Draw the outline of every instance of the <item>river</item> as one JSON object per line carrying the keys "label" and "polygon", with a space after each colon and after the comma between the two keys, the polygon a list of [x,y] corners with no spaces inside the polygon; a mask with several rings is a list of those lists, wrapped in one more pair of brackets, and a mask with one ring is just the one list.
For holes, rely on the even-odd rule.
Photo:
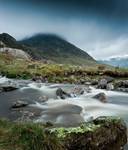
{"label": "river", "polygon": [[[84,89],[85,86],[82,85],[60,84],[36,83],[31,81],[17,80],[8,79],[4,77],[0,77],[0,84],[4,84],[7,82],[14,82],[19,85],[19,89],[9,92],[1,92],[0,95],[0,117],[3,118],[7,118],[11,120],[15,120],[19,117],[21,117],[21,113],[19,113],[19,111],[11,109],[12,103],[18,100],[24,100],[29,102],[29,106],[26,107],[25,110],[33,112],[36,112],[36,116],[34,119],[35,122],[45,122],[50,121],[57,124],[61,124],[65,126],[71,126],[84,121],[88,121],[92,119],[96,118],[99,116],[117,116],[122,117],[128,126],[128,93],[127,93],[97,89],[91,86],[89,87],[91,92],[87,93],[85,89],[84,94],[80,95],[73,96],[69,98],[64,99],[64,100],[57,97],[56,94],[56,89],[61,88],[65,91],[69,93],[76,87],[80,87]],[[105,93],[107,97],[107,103],[103,103],[98,100],[93,98],[96,94],[97,94],[103,92]],[[47,97],[46,101],[41,100],[45,97]]]}

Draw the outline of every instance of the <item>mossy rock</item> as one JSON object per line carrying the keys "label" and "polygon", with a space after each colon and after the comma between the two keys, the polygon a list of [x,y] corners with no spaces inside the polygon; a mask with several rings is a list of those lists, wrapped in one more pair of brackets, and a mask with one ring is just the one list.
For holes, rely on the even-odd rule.
{"label": "mossy rock", "polygon": [[96,119],[92,122],[83,124],[78,127],[72,128],[56,128],[51,130],[51,132],[53,132],[62,140],[64,144],[65,150],[107,150],[119,150],[126,144],[127,140],[127,129],[125,123],[118,117],[101,117]]}

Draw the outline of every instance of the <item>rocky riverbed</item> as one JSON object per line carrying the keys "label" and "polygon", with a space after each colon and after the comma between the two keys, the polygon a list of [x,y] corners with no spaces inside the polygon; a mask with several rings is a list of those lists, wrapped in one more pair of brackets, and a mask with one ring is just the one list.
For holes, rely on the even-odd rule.
{"label": "rocky riverbed", "polygon": [[[113,79],[102,79],[96,83],[87,82],[83,85],[67,84],[58,84],[42,83],[38,81],[24,80],[7,79],[6,77],[0,77],[0,85],[1,89],[0,98],[1,103],[0,108],[0,118],[7,118],[14,121],[27,122],[31,121],[44,123],[49,122],[57,125],[55,126],[72,127],[79,125],[80,123],[93,121],[95,119],[100,116],[119,116],[124,119],[128,125],[128,96],[127,92],[119,92],[115,90],[119,87],[114,88]],[[123,88],[127,88],[127,86],[123,86]]]}

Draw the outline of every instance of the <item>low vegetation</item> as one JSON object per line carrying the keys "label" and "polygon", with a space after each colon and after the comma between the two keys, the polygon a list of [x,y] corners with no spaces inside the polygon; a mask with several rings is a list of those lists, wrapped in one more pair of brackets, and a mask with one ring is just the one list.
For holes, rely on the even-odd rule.
{"label": "low vegetation", "polygon": [[102,117],[104,118],[94,120],[94,122],[86,123],[84,123],[77,127],[55,127],[49,123],[48,123],[44,125],[40,123],[26,123],[10,122],[6,120],[2,119],[0,121],[0,150],[70,150],[79,149],[83,150],[87,149],[88,150],[92,148],[93,149],[97,150],[101,147],[107,148],[108,145],[109,147],[112,141],[113,145],[117,143],[117,139],[118,141],[119,147],[124,145],[125,144],[127,140],[126,135],[126,127],[125,125],[120,118],[106,117]]}
{"label": "low vegetation", "polygon": [[45,63],[38,61],[26,60],[14,58],[11,55],[2,53],[0,55],[0,73],[10,78],[17,78],[28,79],[33,78],[39,76],[48,81],[49,82],[55,82],[62,83],[60,82],[77,83],[81,83],[87,81],[89,81],[93,79],[97,79],[102,77],[103,76],[108,76],[120,78],[128,78],[128,69],[116,68],[115,68],[108,66],[101,65],[85,66],[81,66],[58,64],[53,63],[51,64]]}

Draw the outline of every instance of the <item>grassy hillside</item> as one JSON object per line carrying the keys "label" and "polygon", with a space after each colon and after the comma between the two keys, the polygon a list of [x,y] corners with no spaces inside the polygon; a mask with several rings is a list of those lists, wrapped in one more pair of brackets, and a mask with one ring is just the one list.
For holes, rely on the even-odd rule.
{"label": "grassy hillside", "polygon": [[43,78],[48,80],[48,82],[56,82],[63,83],[61,82],[74,83],[83,83],[87,81],[91,81],[93,79],[100,78],[105,75],[114,77],[119,78],[128,78],[128,69],[114,68],[112,68],[100,65],[90,66],[92,67],[87,66],[83,66],[83,67],[73,65],[69,65],[63,64],[65,65],[55,64],[46,64],[39,61],[35,61],[19,59],[14,59],[11,55],[7,54],[2,54],[1,52],[0,57],[0,73],[3,75],[5,75],[10,78],[20,78],[27,79],[32,78],[36,76],[40,76]]}

